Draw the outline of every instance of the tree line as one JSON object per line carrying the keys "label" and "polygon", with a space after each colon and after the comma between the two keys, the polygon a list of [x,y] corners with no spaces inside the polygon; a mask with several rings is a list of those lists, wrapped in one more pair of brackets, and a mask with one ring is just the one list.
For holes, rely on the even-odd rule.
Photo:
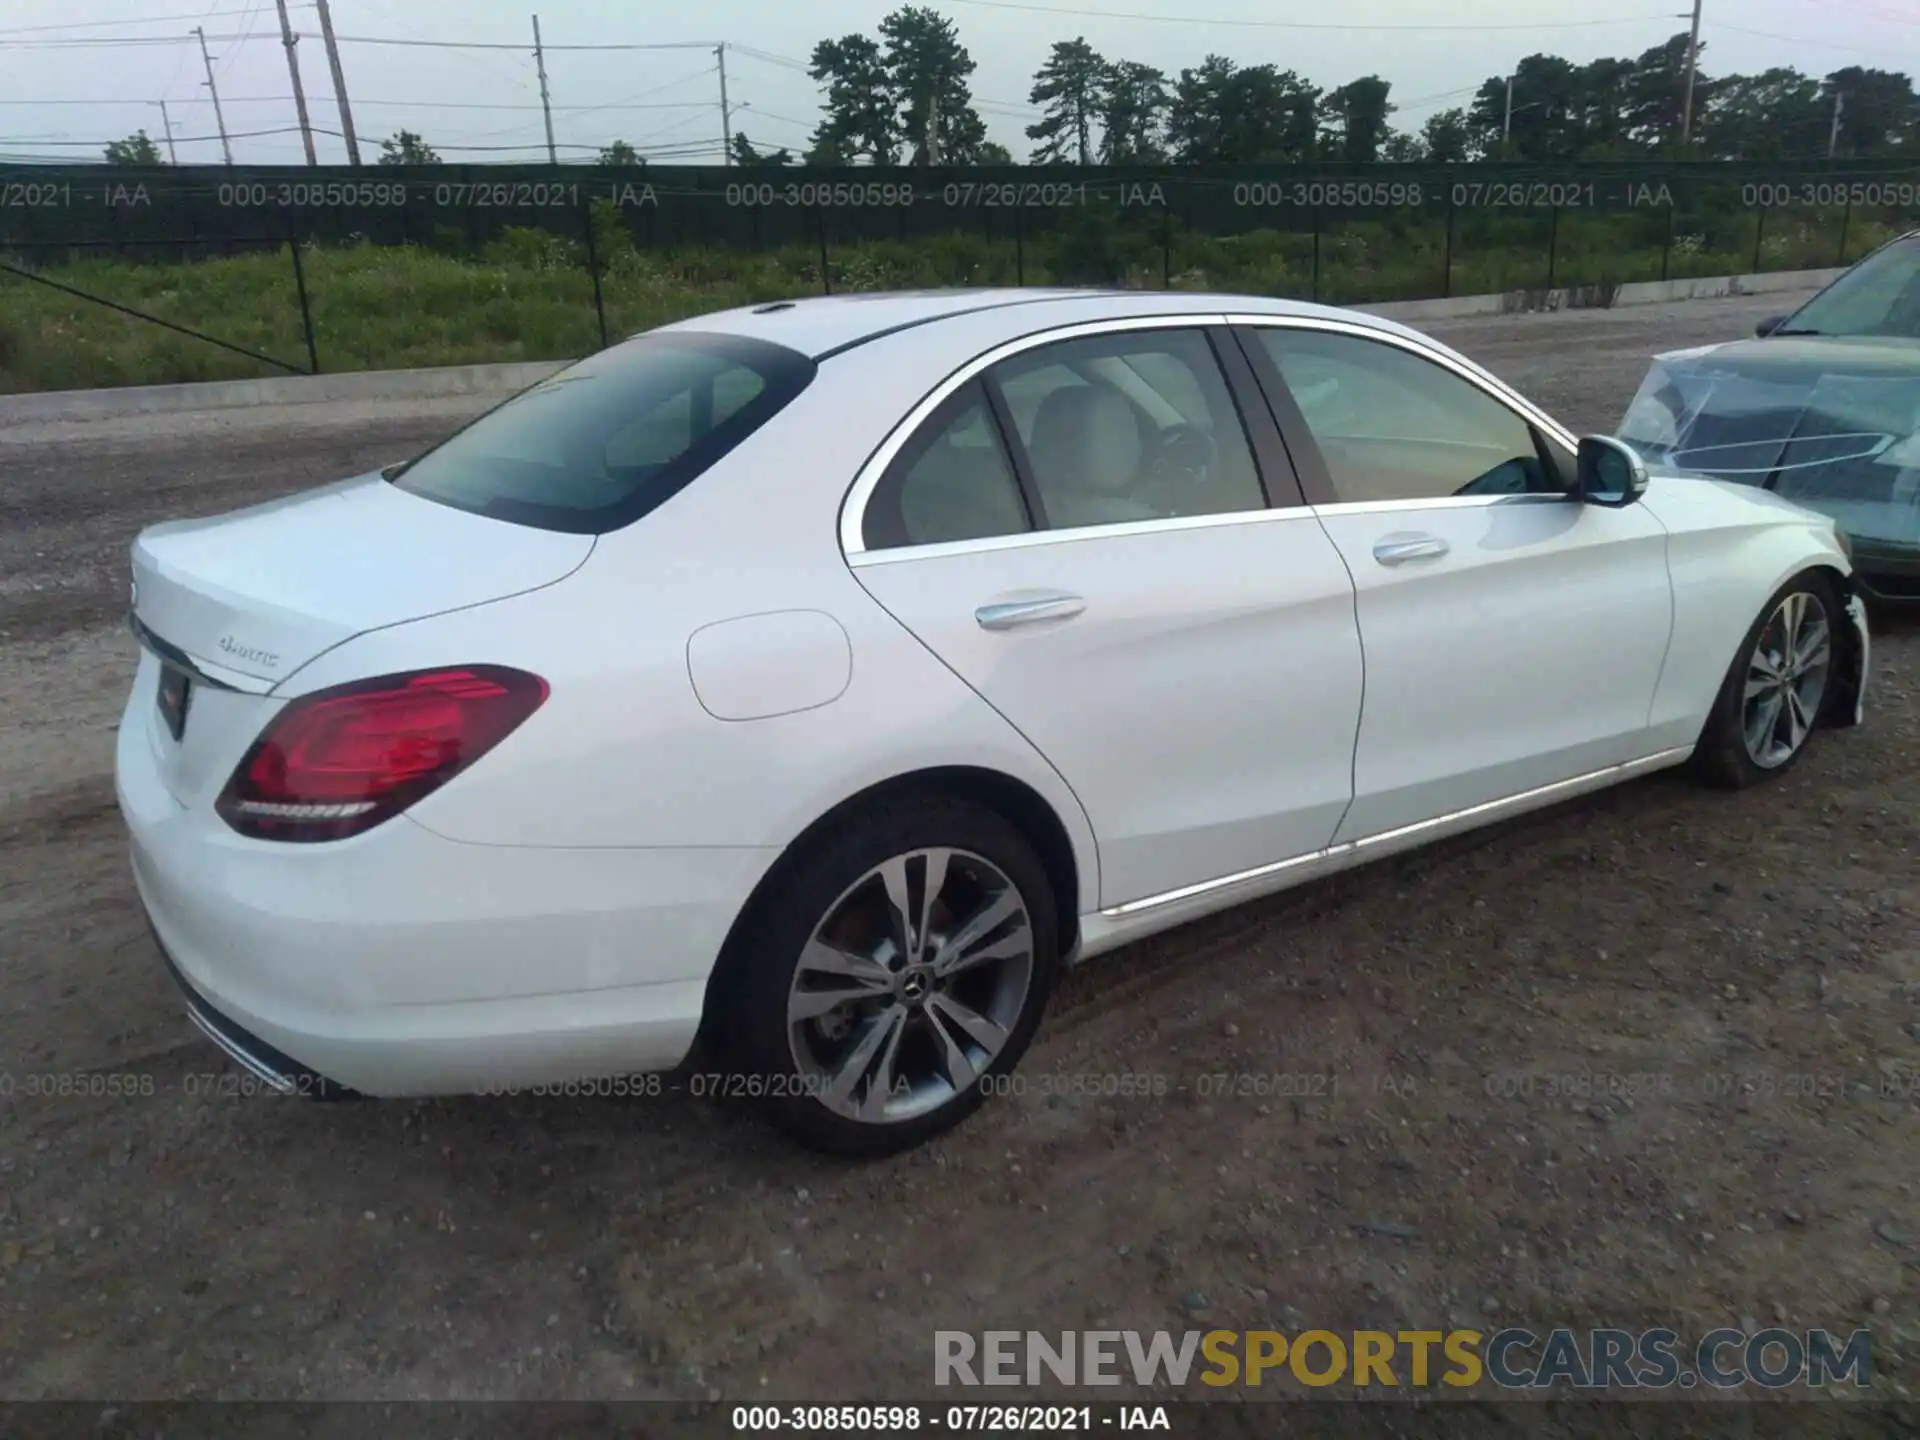
{"label": "tree line", "polygon": [[[1817,78],[1790,67],[1715,77],[1704,70],[1705,44],[1696,47],[1690,133],[1682,144],[1689,37],[1683,32],[1635,57],[1604,58],[1581,64],[1543,53],[1522,59],[1511,74],[1485,78],[1467,103],[1432,114],[1418,129],[1395,128],[1391,81],[1371,74],[1328,89],[1272,62],[1246,64],[1215,53],[1173,75],[1140,60],[1103,56],[1083,38],[1056,41],[1033,80],[1028,100],[1041,116],[1026,128],[1031,163],[1191,165],[1339,161],[1600,160],[1650,156],[1753,160],[1891,156],[1920,141],[1920,110],[1909,75],[1852,65]],[[818,43],[808,72],[822,85],[824,114],[804,158],[815,164],[1009,163],[1014,157],[989,140],[968,88],[976,66],[952,21],[929,7],[908,5],[885,17],[876,38],[857,33]]]}
{"label": "tree line", "polygon": [[[1527,56],[1510,74],[1486,77],[1467,103],[1431,114],[1417,129],[1395,128],[1391,81],[1372,74],[1329,89],[1272,62],[1247,64],[1214,53],[1173,75],[1140,60],[1104,57],[1083,38],[1056,41],[1032,82],[1028,101],[1040,115],[1026,130],[1031,164],[1180,165],[1406,162],[1602,160],[1653,157],[1752,161],[1889,157],[1920,152],[1920,100],[1905,73],[1853,65],[1816,77],[1789,66],[1715,77],[1704,70],[1705,43],[1696,49],[1690,125],[1683,141],[1688,38],[1684,31],[1634,57],[1603,58],[1582,64],[1544,53]],[[729,159],[738,166],[1017,164],[1009,149],[991,140],[970,90],[976,63],[950,18],[927,6],[904,5],[880,20],[876,35],[853,33],[815,45],[807,72],[822,87],[822,118],[803,153],[764,149],[740,131],[728,136]],[[440,159],[420,135],[403,129],[382,144],[382,164],[432,164]],[[144,131],[106,146],[108,163],[157,165],[159,151]],[[600,165],[636,166],[645,160],[630,142],[615,139],[599,152]]]}

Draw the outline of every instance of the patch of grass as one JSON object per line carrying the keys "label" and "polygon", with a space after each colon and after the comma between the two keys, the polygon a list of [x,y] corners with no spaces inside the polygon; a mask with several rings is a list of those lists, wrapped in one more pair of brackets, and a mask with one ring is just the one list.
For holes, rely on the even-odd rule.
{"label": "patch of grass", "polygon": [[[1660,279],[1723,274],[1832,265],[1839,259],[1840,233],[1833,216],[1771,211],[1762,225],[1750,211],[1671,218],[1665,213],[1460,214],[1347,220],[1322,231],[1270,229],[1218,236],[1090,207],[1028,235],[991,237],[968,232],[834,244],[823,280],[817,243],[752,252],[715,248],[640,250],[612,216],[596,216],[594,231],[608,333],[613,339],[704,311],[823,292],[1007,284],[1092,284],[1234,291],[1347,303],[1544,288],[1561,285]],[[321,368],[336,371],[563,358],[588,353],[600,338],[583,241],[532,229],[509,229],[474,256],[412,246],[308,245],[301,251]],[[0,271],[0,393],[238,378],[286,373],[275,366]],[[64,284],[305,369],[306,341],[290,252],[283,248],[178,264],[89,257],[44,273]],[[1858,220],[1847,230],[1846,256],[1855,258],[1891,234],[1887,226]]]}

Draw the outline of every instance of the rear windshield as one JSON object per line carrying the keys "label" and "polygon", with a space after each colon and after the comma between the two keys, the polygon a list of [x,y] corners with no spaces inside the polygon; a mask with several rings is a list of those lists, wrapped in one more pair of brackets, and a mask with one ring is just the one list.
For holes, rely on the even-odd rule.
{"label": "rear windshield", "polygon": [[388,477],[400,489],[465,511],[548,530],[599,535],[630,523],[670,498],[778,413],[811,382],[816,368],[812,359],[785,347],[743,337],[695,333],[652,333],[594,355],[505,402]]}

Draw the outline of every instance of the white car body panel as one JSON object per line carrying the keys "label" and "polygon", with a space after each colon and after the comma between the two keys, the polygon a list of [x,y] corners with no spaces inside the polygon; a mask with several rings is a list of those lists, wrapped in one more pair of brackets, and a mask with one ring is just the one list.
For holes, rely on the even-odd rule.
{"label": "white car body panel", "polygon": [[1666,527],[1675,621],[1670,654],[1647,721],[1654,742],[1679,743],[1696,735],[1738,647],[1765,598],[1794,575],[1813,566],[1825,566],[1839,575],[1851,574],[1851,565],[1835,539],[1832,521],[1769,492],[1731,482],[1654,473],[1642,505]]}
{"label": "white car body panel", "polygon": [[[977,292],[815,301],[700,317],[669,328],[754,335],[828,357],[802,396],[687,488],[636,523],[594,539],[479,518],[366,479],[229,517],[156,528],[136,543],[137,619],[200,673],[183,744],[156,717],[159,661],[144,655],[118,736],[117,781],[141,892],[164,948],[201,999],[296,1061],[366,1093],[424,1095],[667,1067],[694,1043],[717,954],[755,888],[798,838],[853,796],[922,772],[983,773],[1026,791],[1056,820],[1077,877],[1060,905],[1085,956],[1263,893],[1685,759],[1742,635],[1779,582],[1812,564],[1849,572],[1827,521],[1732,486],[1657,478],[1642,504],[1611,512],[1560,502],[1362,514],[1300,507],[1226,519],[1057,533],[999,545],[859,554],[860,479],[952,377],[996,348],[1046,329],[1162,315],[1216,324],[1229,314],[1352,324],[1433,347],[1406,327],[1322,307],[1230,297]],[[242,837],[213,812],[214,799],[260,731],[289,700],[350,681],[460,663],[519,667],[547,680],[551,698],[495,750],[397,817],[348,840],[295,845]],[[1067,589],[1087,602],[1070,622],[1002,633],[979,628],[975,608],[1037,589]],[[1369,548],[1382,532],[1444,530],[1449,564],[1375,576]]]}
{"label": "white car body panel", "polygon": [[[862,584],[1053,763],[1083,803],[1099,842],[1102,905],[1109,907],[1325,846],[1348,808],[1355,727],[1361,714],[1361,656],[1346,568],[1309,511],[1281,509],[1146,534],[1062,531],[1043,542],[940,556],[911,551],[855,570]],[[999,631],[982,628],[978,608],[1054,594],[1077,596],[1086,608],[1070,619]]]}
{"label": "white car body panel", "polygon": [[[1613,510],[1570,501],[1523,499],[1403,508],[1325,507],[1321,516],[1353,576],[1368,663],[1366,700],[1354,762],[1354,802],[1337,839],[1358,840],[1640,757],[1655,749],[1643,735],[1672,630],[1664,529],[1639,505]],[[1431,537],[1447,544],[1445,554],[1388,566],[1374,557],[1376,544]]]}

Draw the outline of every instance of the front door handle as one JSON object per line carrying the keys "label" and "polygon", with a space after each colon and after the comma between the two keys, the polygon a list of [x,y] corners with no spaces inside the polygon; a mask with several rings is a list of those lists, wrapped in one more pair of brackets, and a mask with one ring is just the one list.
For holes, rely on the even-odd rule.
{"label": "front door handle", "polygon": [[1379,541],[1373,548],[1373,555],[1377,562],[1386,566],[1396,566],[1414,560],[1438,558],[1447,554],[1450,548],[1444,538],[1428,535],[1417,535]]}
{"label": "front door handle", "polygon": [[1062,593],[1046,596],[986,605],[976,609],[976,620],[983,629],[999,631],[1051,620],[1067,619],[1079,614],[1087,607],[1083,597]]}

